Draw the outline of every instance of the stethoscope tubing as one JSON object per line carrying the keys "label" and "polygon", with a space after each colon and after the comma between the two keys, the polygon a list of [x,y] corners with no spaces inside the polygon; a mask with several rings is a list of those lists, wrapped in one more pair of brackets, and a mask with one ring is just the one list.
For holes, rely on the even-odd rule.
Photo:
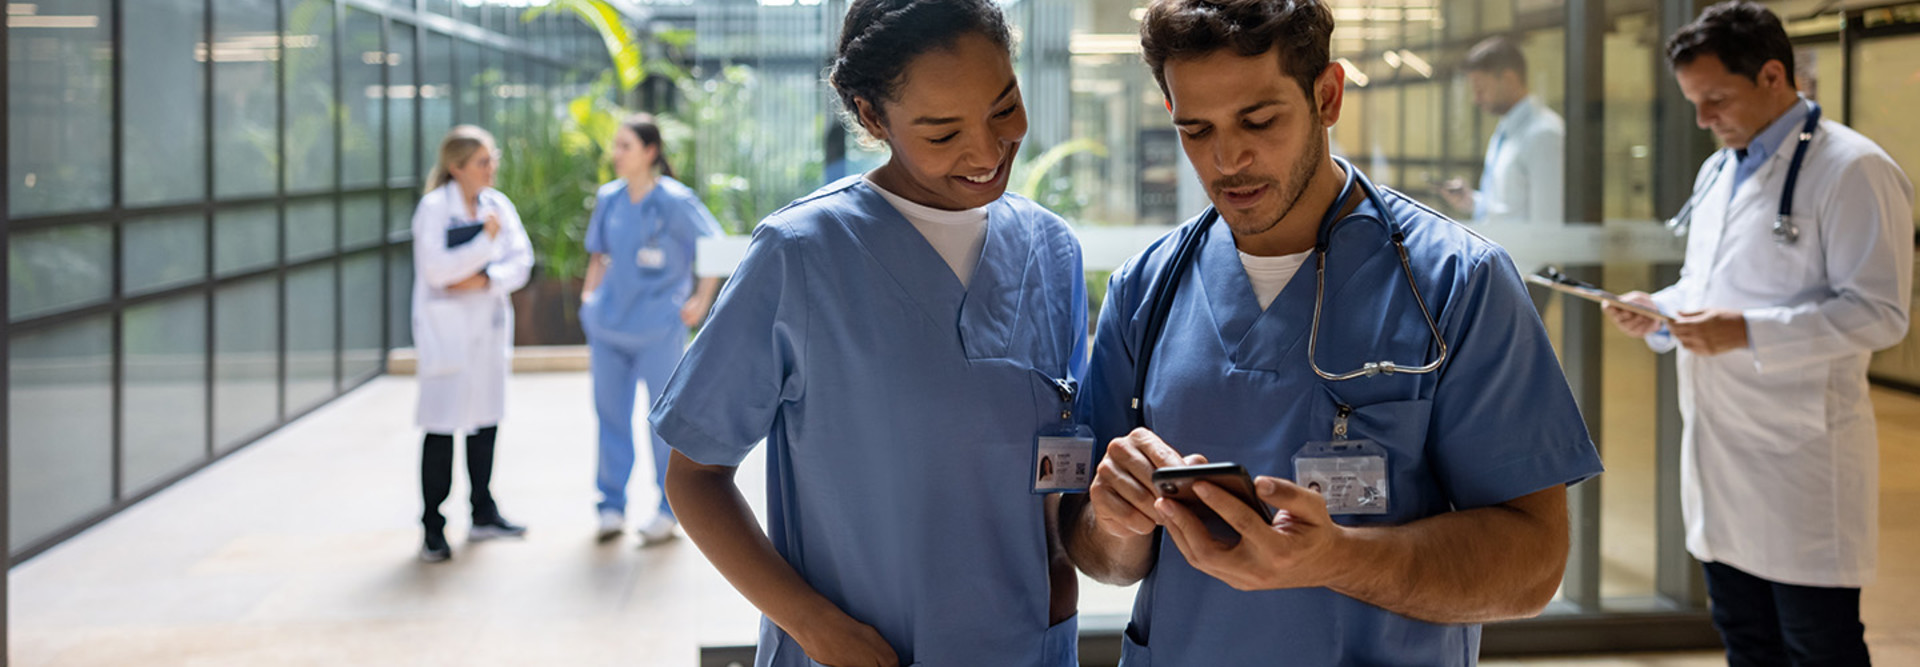
{"label": "stethoscope tubing", "polygon": [[[1822,107],[1816,102],[1809,101],[1810,110],[1797,137],[1797,143],[1789,165],[1778,209],[1773,223],[1772,232],[1775,242],[1784,245],[1795,245],[1799,239],[1799,229],[1791,220],[1791,211],[1797,180],[1809,146],[1822,115]],[[1722,175],[1728,162],[1732,161],[1731,153],[1727,148],[1717,152],[1717,160],[1705,187],[1693,192],[1680,211],[1665,224],[1677,236],[1685,236],[1690,229],[1692,213],[1704,194],[1709,191]]]}
{"label": "stethoscope tubing", "polygon": [[[1345,159],[1335,156],[1334,160],[1346,172],[1346,180],[1339,195],[1320,221],[1314,250],[1316,259],[1316,290],[1308,350],[1309,365],[1318,377],[1331,381],[1340,381],[1383,374],[1425,374],[1437,371],[1448,359],[1448,348],[1414,279],[1401,225],[1370,182]],[[1390,361],[1365,362],[1360,369],[1344,373],[1329,373],[1318,366],[1316,358],[1317,341],[1324,301],[1326,255],[1333,226],[1346,220],[1339,217],[1356,186],[1381,213],[1377,220],[1387,229],[1416,302],[1438,347],[1435,360],[1419,366],[1400,365]],[[1144,427],[1145,388],[1154,353],[1168,318],[1181,279],[1191,267],[1208,230],[1220,218],[1217,209],[1210,206],[1195,223],[1182,228],[1178,233],[1173,257],[1156,278],[1148,296],[1150,302],[1139,349],[1135,356],[1133,394],[1129,407],[1135,427]]]}

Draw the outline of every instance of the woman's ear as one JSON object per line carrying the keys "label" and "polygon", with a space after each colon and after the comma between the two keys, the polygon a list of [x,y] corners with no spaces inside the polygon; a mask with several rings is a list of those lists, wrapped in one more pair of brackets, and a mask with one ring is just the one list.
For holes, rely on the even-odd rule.
{"label": "woman's ear", "polygon": [[877,108],[864,98],[855,98],[856,116],[863,129],[872,137],[881,141],[889,141],[883,121]]}

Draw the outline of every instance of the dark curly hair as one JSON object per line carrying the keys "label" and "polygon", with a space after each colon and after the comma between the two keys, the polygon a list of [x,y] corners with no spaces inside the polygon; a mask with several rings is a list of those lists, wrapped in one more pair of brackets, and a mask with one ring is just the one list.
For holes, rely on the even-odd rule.
{"label": "dark curly hair", "polygon": [[1680,29],[1666,42],[1666,54],[1671,67],[1678,68],[1694,61],[1698,57],[1711,54],[1719,58],[1727,70],[1755,82],[1762,68],[1769,60],[1778,60],[1783,64],[1788,85],[1795,85],[1795,62],[1792,44],[1778,17],[1765,6],[1744,0],[1730,0],[1707,7],[1698,18]]}
{"label": "dark curly hair", "polygon": [[858,125],[857,99],[866,99],[876,114],[882,114],[881,103],[895,99],[906,67],[918,55],[952,46],[962,35],[981,34],[1003,48],[1011,47],[1011,34],[1003,13],[991,0],[854,0],[849,7],[827,80],[838,95],[846,113]]}
{"label": "dark curly hair", "polygon": [[1227,47],[1245,58],[1275,51],[1287,74],[1296,80],[1310,101],[1313,97],[1313,83],[1330,63],[1330,36],[1335,24],[1332,12],[1322,0],[1154,0],[1149,6],[1140,28],[1143,57],[1164,94],[1168,94],[1164,72],[1165,61],[1173,58],[1200,57]]}

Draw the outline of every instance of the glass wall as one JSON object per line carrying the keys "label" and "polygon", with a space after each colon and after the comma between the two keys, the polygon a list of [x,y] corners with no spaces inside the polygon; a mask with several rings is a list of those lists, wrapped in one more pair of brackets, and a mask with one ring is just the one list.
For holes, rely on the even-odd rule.
{"label": "glass wall", "polygon": [[[1804,0],[1767,2],[1775,11],[1791,18],[1786,27],[1795,44],[1796,76],[1801,93],[1820,102],[1826,117],[1845,123],[1882,147],[1912,177],[1920,160],[1920,131],[1903,119],[1903,111],[1920,102],[1920,78],[1915,75],[1916,58],[1920,58],[1920,3],[1876,6],[1868,9],[1852,9]],[[1920,335],[1912,331],[1902,343],[1874,355],[1870,373],[1873,379],[1920,389]],[[1917,231],[1920,227],[1920,203],[1913,213]],[[1916,243],[1920,245],[1920,231],[1916,232]]]}
{"label": "glass wall", "polygon": [[[8,5],[5,227],[7,394],[4,420],[8,460],[9,554],[15,562],[381,372],[388,348],[409,344],[410,218],[435,143],[452,123],[557,113],[557,107],[527,96],[534,87],[506,76],[604,68],[605,54],[545,42],[580,35],[577,19],[559,13],[522,26],[523,2],[374,0],[41,0]],[[494,125],[503,139],[533,122]]]}

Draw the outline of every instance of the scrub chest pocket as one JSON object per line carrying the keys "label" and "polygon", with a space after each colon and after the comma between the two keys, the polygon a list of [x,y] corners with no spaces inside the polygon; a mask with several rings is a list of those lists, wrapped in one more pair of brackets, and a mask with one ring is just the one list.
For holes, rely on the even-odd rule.
{"label": "scrub chest pocket", "polygon": [[[1365,451],[1356,448],[1343,454],[1354,457],[1377,454],[1385,456],[1387,469],[1386,480],[1387,510],[1380,513],[1336,513],[1333,518],[1342,525],[1397,524],[1445,510],[1447,505],[1427,461],[1426,446],[1432,407],[1431,399],[1390,400],[1357,405],[1345,399],[1332,388],[1322,385],[1314,400],[1306,437],[1292,444],[1300,453],[1310,450],[1308,443],[1323,443],[1329,441],[1370,442],[1372,446]],[[1346,406],[1346,434],[1339,438],[1334,437],[1334,428],[1343,411]],[[1303,485],[1308,483],[1295,468],[1293,480]]]}

